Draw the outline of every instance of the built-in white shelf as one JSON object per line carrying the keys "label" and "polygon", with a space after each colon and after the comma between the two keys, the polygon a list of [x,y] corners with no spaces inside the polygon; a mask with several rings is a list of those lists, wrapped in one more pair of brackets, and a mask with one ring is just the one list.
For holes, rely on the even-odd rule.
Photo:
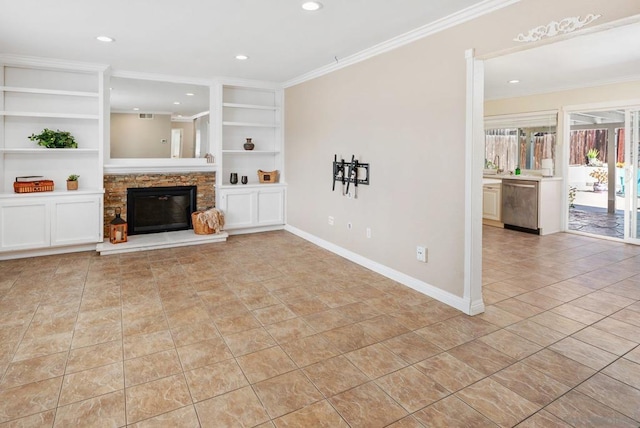
{"label": "built-in white shelf", "polygon": [[[54,191],[23,193],[18,193],[12,192],[0,193],[0,199],[12,199],[40,197],[41,198],[67,196],[78,196],[89,195],[104,194],[104,189],[82,189],[71,191],[66,190],[66,182],[58,183],[56,181]],[[56,188],[60,186],[60,189]]]}
{"label": "built-in white shelf", "polygon": [[32,112],[10,111],[0,111],[0,116],[27,117],[55,118],[68,119],[78,119],[97,120],[101,117],[99,115],[79,114],[60,113],[40,112]]}
{"label": "built-in white shelf", "polygon": [[275,111],[280,107],[274,106],[256,105],[250,104],[228,103],[223,103],[223,107],[235,108],[246,109],[267,110]]}
{"label": "built-in white shelf", "polygon": [[8,92],[27,93],[37,94],[54,95],[70,96],[85,97],[99,97],[99,93],[95,92],[73,91],[60,90],[44,89],[34,88],[20,87],[0,86],[0,91]]}
{"label": "built-in white shelf", "polygon": [[249,188],[277,188],[286,187],[286,183],[281,182],[275,183],[263,183],[255,182],[244,185],[239,182],[238,184],[228,184],[230,183],[221,184],[217,187],[220,189],[228,189]]}
{"label": "built-in white shelf", "polygon": [[272,128],[276,128],[277,126],[278,125],[274,124],[254,123],[248,122],[223,122],[223,125],[226,126],[248,127],[259,127]]}
{"label": "built-in white shelf", "polygon": [[280,151],[276,151],[254,150],[222,150],[223,155],[224,154],[241,155],[271,155],[280,153]]}
{"label": "built-in white shelf", "polygon": [[0,153],[11,154],[24,154],[28,155],[43,154],[52,154],[56,155],[64,153],[67,154],[95,154],[99,153],[99,149],[65,148],[0,148]]}

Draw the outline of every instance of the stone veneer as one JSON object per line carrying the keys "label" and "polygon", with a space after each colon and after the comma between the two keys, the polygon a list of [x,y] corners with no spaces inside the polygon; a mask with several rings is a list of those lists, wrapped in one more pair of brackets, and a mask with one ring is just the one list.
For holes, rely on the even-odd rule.
{"label": "stone veneer", "polygon": [[215,206],[215,172],[191,172],[179,174],[174,173],[150,174],[104,174],[104,234],[105,238],[109,237],[109,224],[115,217],[115,209],[119,206],[122,210],[122,217],[126,220],[127,208],[127,188],[161,187],[168,186],[197,186],[197,210],[204,210]]}

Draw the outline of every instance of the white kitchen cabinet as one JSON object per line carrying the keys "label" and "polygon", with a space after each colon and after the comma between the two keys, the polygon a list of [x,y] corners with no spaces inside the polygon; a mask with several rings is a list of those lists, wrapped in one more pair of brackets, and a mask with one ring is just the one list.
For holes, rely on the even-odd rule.
{"label": "white kitchen cabinet", "polygon": [[0,197],[0,252],[7,252],[96,243],[102,242],[101,210],[102,194],[96,194],[86,193],[75,196],[56,196],[47,192],[34,195],[16,195]]}
{"label": "white kitchen cabinet", "polygon": [[[537,229],[541,235],[546,235],[562,231],[561,227],[563,215],[562,206],[562,190],[563,182],[560,177],[542,178],[544,177],[528,175],[530,176],[509,176],[509,180],[532,180],[538,182],[537,216],[538,222]],[[502,178],[497,178],[493,177],[488,180],[495,181],[500,180],[500,183],[490,182],[483,186],[483,223],[487,225],[503,227],[502,218]]]}
{"label": "white kitchen cabinet", "polygon": [[250,229],[261,228],[266,226],[273,227],[280,227],[284,225],[285,187],[277,185],[256,185],[258,186],[240,187],[231,189],[225,188],[219,190],[220,203],[219,208],[225,213],[225,230]]}
{"label": "white kitchen cabinet", "polygon": [[483,218],[488,220],[501,221],[501,206],[502,202],[501,193],[501,184],[488,184],[483,186]]}

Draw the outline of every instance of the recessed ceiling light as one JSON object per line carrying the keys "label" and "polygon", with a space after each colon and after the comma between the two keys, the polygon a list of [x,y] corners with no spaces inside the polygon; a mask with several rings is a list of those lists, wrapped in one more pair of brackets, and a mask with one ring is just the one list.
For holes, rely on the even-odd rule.
{"label": "recessed ceiling light", "polygon": [[139,111],[139,108],[136,107],[132,109],[135,111]]}
{"label": "recessed ceiling light", "polygon": [[520,80],[516,79],[511,79],[513,80],[509,80],[508,83],[513,84],[521,83],[520,82]]}
{"label": "recessed ceiling light", "polygon": [[186,96],[194,96],[194,93],[185,93]]}
{"label": "recessed ceiling light", "polygon": [[247,60],[249,57],[247,55],[240,54],[235,56],[235,58],[238,60]]}
{"label": "recessed ceiling light", "polygon": [[180,105],[180,101],[174,101],[173,103],[176,105]]}
{"label": "recessed ceiling light", "polygon": [[96,37],[97,40],[103,42],[114,42],[115,40],[114,38],[107,36],[100,36]]}
{"label": "recessed ceiling light", "polygon": [[315,11],[319,10],[322,6],[322,4],[318,2],[314,1],[310,1],[302,4],[302,8],[307,11]]}

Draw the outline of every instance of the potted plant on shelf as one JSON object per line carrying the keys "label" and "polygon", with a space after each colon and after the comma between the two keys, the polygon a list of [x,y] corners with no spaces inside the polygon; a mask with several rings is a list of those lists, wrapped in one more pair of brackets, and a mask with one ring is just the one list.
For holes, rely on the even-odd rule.
{"label": "potted plant on shelf", "polygon": [[593,186],[595,192],[602,192],[607,191],[608,176],[607,171],[601,168],[599,168],[592,171],[589,176],[596,179]]}
{"label": "potted plant on shelf", "polygon": [[71,132],[56,130],[56,131],[46,128],[39,134],[33,134],[28,137],[31,141],[37,141],[37,145],[49,148],[77,148],[78,146],[74,137],[69,133]]}
{"label": "potted plant on shelf", "polygon": [[592,166],[599,166],[598,155],[599,157],[599,152],[596,148],[591,148],[587,153],[588,164]]}
{"label": "potted plant on shelf", "polygon": [[78,190],[78,181],[79,175],[73,174],[72,174],[68,176],[67,181],[67,190]]}

